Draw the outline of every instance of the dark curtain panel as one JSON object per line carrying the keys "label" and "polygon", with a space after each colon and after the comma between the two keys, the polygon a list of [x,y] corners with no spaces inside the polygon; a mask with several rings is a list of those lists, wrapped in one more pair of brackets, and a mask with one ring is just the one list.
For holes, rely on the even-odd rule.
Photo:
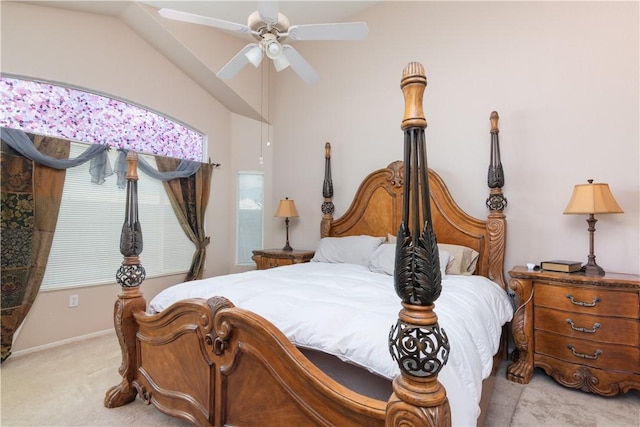
{"label": "dark curtain panel", "polygon": [[[196,247],[191,266],[185,280],[187,281],[201,279],[203,275],[206,252],[206,247],[211,239],[205,235],[204,224],[204,216],[209,200],[211,173],[214,165],[203,162],[197,172],[186,178],[178,178],[163,182],[166,191],[176,215],[185,233]],[[175,170],[179,163],[180,159],[156,156],[156,162],[159,171],[166,172]]]}
{"label": "dark curtain panel", "polygon": [[[24,320],[36,297],[42,281],[56,226],[66,172],[66,169],[53,169],[34,162],[21,155],[3,141],[0,155],[1,169],[1,203],[2,207],[1,234],[2,247],[1,252],[1,361],[3,362],[10,356],[14,333]],[[59,159],[68,159],[70,146],[68,141],[55,138],[36,136],[33,143],[40,153]]]}

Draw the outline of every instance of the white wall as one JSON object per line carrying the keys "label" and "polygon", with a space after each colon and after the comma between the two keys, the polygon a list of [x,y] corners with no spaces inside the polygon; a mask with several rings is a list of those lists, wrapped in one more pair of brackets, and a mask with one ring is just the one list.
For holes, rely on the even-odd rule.
{"label": "white wall", "polygon": [[[556,258],[586,261],[588,242],[586,217],[563,215],[574,185],[592,178],[597,182],[608,182],[625,214],[597,216],[595,252],[598,264],[608,271],[640,273],[639,52],[638,2],[478,2],[385,2],[349,19],[366,21],[371,31],[366,42],[300,42],[294,45],[320,73],[321,83],[308,87],[288,69],[278,74],[274,126],[274,189],[295,198],[301,216],[289,232],[299,247],[313,248],[318,241],[325,141],[332,142],[336,216],[344,212],[362,178],[373,169],[402,158],[402,134],[400,127],[405,104],[399,86],[403,67],[412,60],[425,65],[428,82],[424,100],[429,166],[441,174],[461,207],[477,217],[485,218],[486,179],[490,151],[489,116],[494,109],[499,113],[501,151],[506,177],[508,236],[505,267]],[[283,240],[283,231],[274,232],[274,245]]]}

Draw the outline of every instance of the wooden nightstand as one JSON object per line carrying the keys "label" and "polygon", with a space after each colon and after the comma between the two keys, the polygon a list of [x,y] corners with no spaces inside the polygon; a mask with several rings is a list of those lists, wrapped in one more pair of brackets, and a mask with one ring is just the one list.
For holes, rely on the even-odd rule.
{"label": "wooden nightstand", "polygon": [[512,323],[513,337],[517,352],[516,362],[507,367],[507,379],[525,384],[530,381],[535,367],[540,367],[562,385],[607,396],[611,396],[633,389],[640,389],[640,275],[608,273],[604,276],[586,276],[582,273],[562,273],[547,271],[528,271],[526,267],[519,266],[508,272],[511,277],[509,287],[516,292],[517,306]]}
{"label": "wooden nightstand", "polygon": [[314,256],[314,251],[304,250],[299,250],[285,251],[281,249],[264,249],[262,250],[252,250],[253,255],[251,259],[255,261],[258,270],[262,270],[281,266],[307,262]]}

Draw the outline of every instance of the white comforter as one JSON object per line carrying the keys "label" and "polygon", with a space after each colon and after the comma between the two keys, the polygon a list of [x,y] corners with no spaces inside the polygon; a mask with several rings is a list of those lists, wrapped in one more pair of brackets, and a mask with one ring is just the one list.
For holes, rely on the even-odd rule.
{"label": "white comforter", "polygon": [[[149,313],[158,313],[177,301],[189,298],[208,298],[218,295],[225,296],[237,306],[259,314],[273,323],[297,346],[320,350],[365,368],[372,372],[390,379],[400,373],[388,350],[388,336],[391,326],[395,325],[401,304],[395,292],[392,276],[373,272],[361,265],[311,262],[272,269],[251,271],[178,284],[163,291],[152,300],[149,306]],[[450,341],[450,358],[438,377],[445,387],[451,408],[453,425],[475,426],[480,412],[479,405],[482,382],[491,372],[493,356],[498,348],[502,325],[512,318],[513,308],[506,294],[498,285],[483,277],[449,275],[442,283],[442,292],[436,303],[435,312]]]}

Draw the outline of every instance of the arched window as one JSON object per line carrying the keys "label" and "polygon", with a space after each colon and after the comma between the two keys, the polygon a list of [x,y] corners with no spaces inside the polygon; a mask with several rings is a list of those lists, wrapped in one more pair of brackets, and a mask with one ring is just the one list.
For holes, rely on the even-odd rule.
{"label": "arched window", "polygon": [[[46,83],[2,77],[0,81],[1,112],[0,123],[3,127],[19,129],[27,133],[51,136],[72,141],[70,158],[75,158],[86,149],[86,144],[106,144],[112,147],[135,150],[151,164],[155,165],[152,155],[175,157],[198,161],[202,161],[204,140],[204,135],[154,112],[108,97]],[[101,185],[91,183],[88,163],[68,169],[56,228],[41,290],[115,283],[115,273],[123,259],[119,251],[119,240],[125,209],[125,194],[123,188],[118,188],[115,174]],[[195,246],[184,233],[175,215],[161,182],[140,172],[139,177],[139,214],[144,236],[144,248],[141,259],[149,277],[186,272],[190,266]],[[116,150],[110,150],[109,155],[111,163],[115,164]]]}

